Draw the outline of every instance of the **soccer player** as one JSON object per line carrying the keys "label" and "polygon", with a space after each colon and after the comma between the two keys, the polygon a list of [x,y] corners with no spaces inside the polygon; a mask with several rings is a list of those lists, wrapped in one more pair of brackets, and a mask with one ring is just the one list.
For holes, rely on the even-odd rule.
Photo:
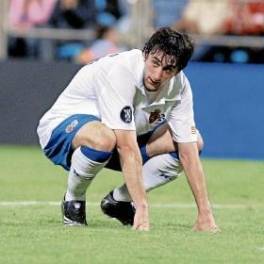
{"label": "soccer player", "polygon": [[182,71],[191,57],[193,50],[193,45],[188,36],[167,28],[161,28],[150,37],[142,51],[137,49],[107,56],[85,66],[77,73],[71,82],[41,119],[37,130],[42,148],[47,157],[55,163],[64,167],[69,172],[67,189],[62,204],[62,211],[65,225],[87,225],[85,211],[86,191],[89,185],[98,172],[105,166],[114,169],[121,169],[124,176],[125,185],[111,191],[101,202],[101,207],[104,213],[111,217],[116,218],[124,224],[131,224],[135,230],[149,230],[148,204],[145,192],[164,184],[176,178],[180,172],[184,170],[193,193],[198,209],[198,214],[194,229],[204,231],[215,231],[217,228],[208,199],[206,183],[198,152],[202,144],[202,140],[195,127],[191,89],[188,80]]}

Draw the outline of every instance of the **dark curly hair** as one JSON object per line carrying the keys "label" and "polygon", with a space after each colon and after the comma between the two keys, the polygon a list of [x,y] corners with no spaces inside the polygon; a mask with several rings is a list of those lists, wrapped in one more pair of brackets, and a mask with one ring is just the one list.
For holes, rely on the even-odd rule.
{"label": "dark curly hair", "polygon": [[188,62],[193,54],[194,46],[193,42],[187,34],[182,33],[175,31],[168,27],[163,27],[156,31],[145,44],[143,50],[144,55],[147,57],[150,53],[153,54],[157,51],[162,51],[166,55],[173,56],[175,59],[175,66],[179,70],[181,70],[187,66]]}

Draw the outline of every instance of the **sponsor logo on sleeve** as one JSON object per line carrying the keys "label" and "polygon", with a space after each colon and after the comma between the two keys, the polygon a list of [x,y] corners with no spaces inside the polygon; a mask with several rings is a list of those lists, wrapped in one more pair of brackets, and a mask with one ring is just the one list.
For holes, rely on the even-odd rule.
{"label": "sponsor logo on sleeve", "polygon": [[126,106],[121,110],[120,115],[120,117],[123,122],[127,123],[131,123],[132,121],[132,110],[130,106]]}

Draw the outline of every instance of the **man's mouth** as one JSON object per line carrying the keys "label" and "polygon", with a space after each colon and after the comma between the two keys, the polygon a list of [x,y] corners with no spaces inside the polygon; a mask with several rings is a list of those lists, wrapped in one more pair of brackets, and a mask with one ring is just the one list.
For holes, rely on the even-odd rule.
{"label": "man's mouth", "polygon": [[160,81],[156,81],[152,80],[149,76],[148,79],[148,81],[151,85],[156,86],[160,85]]}

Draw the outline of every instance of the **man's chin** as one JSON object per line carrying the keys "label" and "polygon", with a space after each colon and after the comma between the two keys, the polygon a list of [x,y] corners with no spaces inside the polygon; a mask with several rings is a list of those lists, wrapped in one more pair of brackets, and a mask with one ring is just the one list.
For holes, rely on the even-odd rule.
{"label": "man's chin", "polygon": [[147,87],[145,84],[145,89],[149,92],[154,92],[158,91],[159,87],[157,87],[149,85]]}
{"label": "man's chin", "polygon": [[159,90],[159,85],[156,86],[150,83],[146,80],[144,79],[143,83],[145,88],[145,90],[147,90],[149,92],[155,92]]}

